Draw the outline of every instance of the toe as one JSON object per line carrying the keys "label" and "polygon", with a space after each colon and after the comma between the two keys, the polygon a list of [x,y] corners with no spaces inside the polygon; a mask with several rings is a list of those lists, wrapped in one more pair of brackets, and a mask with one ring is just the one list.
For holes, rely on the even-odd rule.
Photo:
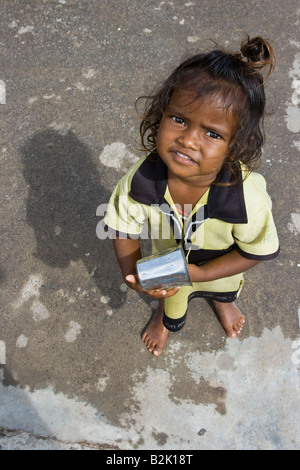
{"label": "toe", "polygon": [[152,352],[153,348],[153,347],[151,339],[148,338],[146,342],[145,340],[145,344],[149,351]]}
{"label": "toe", "polygon": [[233,328],[232,330],[228,330],[227,333],[229,337],[234,338],[235,338],[237,334],[235,330],[234,332]]}
{"label": "toe", "polygon": [[151,340],[147,334],[145,332],[142,336],[142,339],[146,347],[151,351]]}
{"label": "toe", "polygon": [[162,349],[161,347],[157,347],[153,350],[153,354],[156,356],[158,356],[162,353]]}

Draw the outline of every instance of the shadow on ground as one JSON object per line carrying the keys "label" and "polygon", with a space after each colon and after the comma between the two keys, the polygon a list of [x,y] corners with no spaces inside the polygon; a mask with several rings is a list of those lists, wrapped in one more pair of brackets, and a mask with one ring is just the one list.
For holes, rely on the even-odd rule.
{"label": "shadow on ground", "polygon": [[29,186],[29,192],[27,202],[27,221],[34,231],[36,242],[36,249],[35,256],[50,267],[65,268],[73,261],[82,260],[88,272],[93,278],[95,283],[102,293],[110,298],[111,307],[116,309],[122,305],[125,294],[120,291],[119,286],[114,285],[113,280],[117,266],[112,253],[112,244],[110,240],[99,240],[96,235],[96,227],[99,220],[96,216],[96,209],[100,204],[108,202],[110,195],[100,183],[100,177],[99,170],[94,163],[89,149],[77,139],[74,133],[70,132],[64,135],[52,130],[46,130],[33,136],[22,148],[22,160],[25,179]]}

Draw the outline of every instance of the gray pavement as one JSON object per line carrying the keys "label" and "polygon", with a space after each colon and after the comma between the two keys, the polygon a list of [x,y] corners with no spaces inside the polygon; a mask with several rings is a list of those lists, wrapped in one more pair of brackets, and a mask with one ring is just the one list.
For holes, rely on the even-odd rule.
{"label": "gray pavement", "polygon": [[[278,449],[300,449],[299,379],[300,350],[299,249],[300,225],[299,187],[300,128],[299,101],[300,66],[299,1],[227,1],[47,0],[0,0],[0,73],[1,249],[0,281],[1,299],[0,326],[0,445],[2,449],[121,449],[125,450]],[[109,241],[96,238],[97,207],[106,202],[115,184],[137,156],[139,120],[134,107],[136,97],[151,91],[152,87],[189,53],[211,48],[211,40],[238,50],[242,35],[239,29],[252,35],[261,34],[272,41],[277,54],[277,70],[267,83],[268,115],[265,122],[267,136],[261,173],[265,176],[272,199],[282,248],[277,260],[261,264],[246,275],[246,284],[238,304],[248,319],[241,336],[234,340],[228,339],[205,301],[197,299],[191,303],[186,327],[180,333],[172,335],[162,356],[155,358],[144,347],[140,335],[156,304],[125,288]]]}

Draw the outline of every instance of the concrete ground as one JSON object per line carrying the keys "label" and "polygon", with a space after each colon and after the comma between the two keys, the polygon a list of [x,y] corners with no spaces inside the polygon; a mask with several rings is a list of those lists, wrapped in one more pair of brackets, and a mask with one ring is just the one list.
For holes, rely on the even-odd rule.
{"label": "concrete ground", "polygon": [[[0,8],[0,70],[1,250],[0,281],[1,296],[0,349],[0,445],[2,449],[121,449],[125,450],[278,449],[300,449],[299,379],[300,350],[299,249],[300,225],[299,184],[300,131],[299,98],[300,69],[299,4],[296,0],[235,0],[153,1],[121,0],[2,0]],[[147,351],[139,336],[155,307],[154,303],[127,289],[123,282],[113,253],[111,241],[97,239],[96,228],[101,217],[96,215],[97,206],[107,202],[113,187],[137,156],[139,119],[135,111],[135,98],[146,93],[188,54],[214,47],[211,41],[238,50],[243,30],[252,35],[261,34],[272,41],[277,54],[277,70],[267,83],[268,115],[265,122],[267,138],[261,172],[266,178],[281,242],[281,254],[276,260],[261,264],[246,275],[246,284],[238,304],[248,319],[240,338],[233,340],[228,339],[205,300],[192,300],[185,330],[171,336],[164,354],[157,359]]]}

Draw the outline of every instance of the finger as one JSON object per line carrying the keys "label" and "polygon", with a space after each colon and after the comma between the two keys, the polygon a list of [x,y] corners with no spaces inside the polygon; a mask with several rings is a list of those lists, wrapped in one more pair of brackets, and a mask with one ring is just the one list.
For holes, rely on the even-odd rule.
{"label": "finger", "polygon": [[170,297],[174,295],[179,291],[179,287],[175,287],[171,289],[168,289],[165,296],[166,298]]}
{"label": "finger", "polygon": [[125,279],[129,282],[134,284],[138,282],[137,281],[135,275],[131,274],[130,274],[128,275],[127,275]]}
{"label": "finger", "polygon": [[166,298],[170,297],[174,295],[178,292],[179,288],[180,287],[173,287],[175,288],[167,289],[157,289],[150,291],[146,292],[149,293],[147,294],[153,297],[158,299],[161,298]]}

